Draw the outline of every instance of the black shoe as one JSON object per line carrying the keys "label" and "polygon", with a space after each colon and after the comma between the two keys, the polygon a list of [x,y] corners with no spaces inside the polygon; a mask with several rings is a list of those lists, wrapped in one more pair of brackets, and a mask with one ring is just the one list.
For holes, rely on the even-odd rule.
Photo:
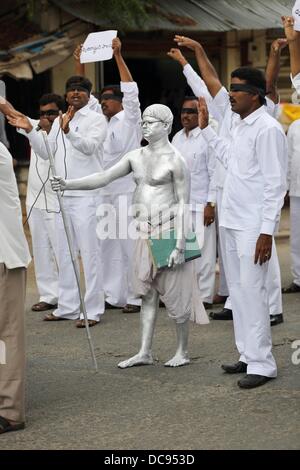
{"label": "black shoe", "polygon": [[205,309],[210,309],[214,306],[213,305],[212,303],[204,302],[203,301],[203,305]]}
{"label": "black shoe", "polygon": [[267,382],[273,378],[264,376],[261,375],[251,374],[247,374],[246,376],[237,382],[237,383],[240,388],[249,389],[253,388],[258,387],[265,384]]}
{"label": "black shoe", "polygon": [[225,364],[221,365],[221,367],[225,372],[229,374],[246,373],[247,371],[247,364],[241,361],[236,362],[238,363],[232,364]]}
{"label": "black shoe", "polygon": [[286,288],[282,288],[282,292],[283,294],[298,293],[300,292],[300,286],[296,285],[298,284],[293,283],[288,287]]}
{"label": "black shoe", "polygon": [[233,318],[231,309],[224,308],[221,312],[210,312],[209,317],[210,319],[215,320],[232,320]]}
{"label": "black shoe", "polygon": [[112,305],[105,301],[105,310],[116,309],[122,309],[122,307],[120,307]]}
{"label": "black shoe", "polygon": [[271,327],[279,324],[284,322],[283,315],[284,314],[278,314],[274,315],[270,315],[270,323]]}

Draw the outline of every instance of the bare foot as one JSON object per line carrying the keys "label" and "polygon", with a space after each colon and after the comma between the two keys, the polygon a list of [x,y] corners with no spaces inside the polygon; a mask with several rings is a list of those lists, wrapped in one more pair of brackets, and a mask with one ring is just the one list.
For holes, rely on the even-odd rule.
{"label": "bare foot", "polygon": [[186,365],[190,363],[190,359],[188,358],[187,354],[180,353],[176,353],[174,357],[164,364],[167,367],[177,367]]}
{"label": "bare foot", "polygon": [[132,357],[127,360],[123,361],[118,364],[118,367],[123,369],[126,368],[134,366],[146,365],[150,365],[154,363],[152,356],[152,355],[138,353],[138,354]]}

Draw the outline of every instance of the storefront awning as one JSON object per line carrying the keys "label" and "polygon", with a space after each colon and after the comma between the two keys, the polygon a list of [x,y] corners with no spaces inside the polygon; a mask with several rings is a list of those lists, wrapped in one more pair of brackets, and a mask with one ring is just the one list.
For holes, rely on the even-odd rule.
{"label": "storefront awning", "polygon": [[[134,27],[131,31],[214,31],[219,32],[233,30],[281,28],[281,15],[290,15],[295,0],[156,0],[150,9],[148,19],[142,27]],[[83,20],[99,26],[99,29],[118,28],[118,24],[113,24],[107,19],[107,15],[96,8],[96,0],[50,0],[53,4],[65,11]]]}

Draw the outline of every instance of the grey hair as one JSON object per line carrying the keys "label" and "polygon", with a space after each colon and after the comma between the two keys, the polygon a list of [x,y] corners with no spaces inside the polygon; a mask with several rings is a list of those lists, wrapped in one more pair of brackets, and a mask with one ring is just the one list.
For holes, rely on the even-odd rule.
{"label": "grey hair", "polygon": [[143,117],[147,115],[165,123],[169,125],[167,126],[170,134],[171,130],[173,122],[173,116],[172,112],[169,107],[166,106],[162,104],[154,104],[149,106],[145,109],[143,113]]}

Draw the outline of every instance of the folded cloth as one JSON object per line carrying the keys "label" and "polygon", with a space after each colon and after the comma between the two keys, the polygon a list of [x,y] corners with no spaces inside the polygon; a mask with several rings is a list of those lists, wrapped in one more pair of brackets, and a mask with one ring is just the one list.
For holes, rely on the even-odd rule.
{"label": "folded cloth", "polygon": [[[199,324],[206,324],[210,322],[203,306],[198,286],[196,273],[193,262],[189,262],[170,268],[158,269],[154,264],[150,251],[146,234],[147,229],[148,236],[153,236],[153,232],[147,223],[143,232],[140,225],[139,227],[142,236],[136,240],[134,252],[132,271],[132,284],[133,290],[136,296],[144,296],[152,287],[158,292],[168,311],[170,317],[174,319],[177,323],[182,323],[189,319]],[[170,231],[170,223],[166,229]],[[164,229],[163,225],[160,229]]]}

